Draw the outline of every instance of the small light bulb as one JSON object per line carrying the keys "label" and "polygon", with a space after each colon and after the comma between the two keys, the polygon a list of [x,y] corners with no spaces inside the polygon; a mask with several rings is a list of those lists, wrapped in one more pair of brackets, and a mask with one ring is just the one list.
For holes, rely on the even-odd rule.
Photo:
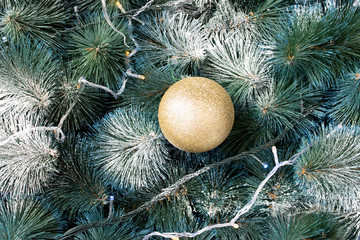
{"label": "small light bulb", "polygon": [[140,77],[143,81],[146,77],[144,75],[140,75]]}
{"label": "small light bulb", "polygon": [[354,79],[359,80],[360,80],[360,73],[356,73],[356,78]]}
{"label": "small light bulb", "polygon": [[239,227],[239,225],[235,223],[234,225],[233,223],[233,228],[238,229]]}
{"label": "small light bulb", "polygon": [[122,13],[126,13],[126,12],[122,5],[118,0],[115,4],[121,11]]}
{"label": "small light bulb", "polygon": [[125,55],[126,57],[130,55],[130,52],[129,51],[125,51]]}
{"label": "small light bulb", "polygon": [[114,200],[114,196],[111,195],[109,198],[111,202],[112,201]]}
{"label": "small light bulb", "polygon": [[264,163],[263,166],[265,169],[268,168],[268,164],[266,163]]}

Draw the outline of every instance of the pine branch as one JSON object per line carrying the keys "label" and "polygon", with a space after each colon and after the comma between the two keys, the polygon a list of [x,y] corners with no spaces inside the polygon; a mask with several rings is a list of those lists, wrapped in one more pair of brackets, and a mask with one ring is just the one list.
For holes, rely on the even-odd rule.
{"label": "pine branch", "polygon": [[249,21],[249,16],[244,11],[240,9],[236,9],[231,1],[225,0],[220,0],[216,7],[216,10],[206,25],[206,28],[209,33],[221,33],[229,31],[234,31],[234,30],[242,32],[248,32],[252,31],[252,32],[256,31],[256,28],[252,21]]}
{"label": "pine branch", "polygon": [[1,71],[0,78],[0,114],[6,116],[7,114],[24,115],[31,117],[44,119],[49,112],[54,99],[56,80],[60,75],[58,67],[58,60],[54,57],[52,52],[42,44],[37,42],[31,43],[28,39],[24,39],[17,44],[10,42],[8,47],[1,49],[0,58],[0,67]]}
{"label": "pine branch", "polygon": [[166,231],[178,231],[184,229],[195,229],[199,225],[203,225],[197,221],[196,215],[193,211],[191,204],[191,201],[186,194],[183,194],[181,190],[179,193],[174,196],[169,196],[165,199],[156,203],[151,206],[142,214],[136,217],[137,221],[144,224],[148,232],[149,231],[159,230]]}
{"label": "pine branch", "polygon": [[[264,216],[273,215],[279,213],[284,213],[295,210],[298,211],[309,208],[310,202],[305,195],[302,194],[298,186],[294,184],[292,167],[285,167],[278,171],[278,172],[264,187],[263,191],[259,194],[258,199],[253,208],[257,211],[257,215]],[[254,192],[260,183],[266,176],[266,175],[275,165],[271,159],[271,155],[270,151],[263,151],[255,155],[251,155],[243,164],[245,168],[249,173],[243,181],[244,183],[244,188],[241,192]],[[293,155],[295,153],[289,148],[284,148],[287,150],[279,151],[279,158],[286,159]],[[254,161],[257,157],[258,161]]]}
{"label": "pine branch", "polygon": [[53,103],[50,108],[51,110],[48,117],[49,121],[66,131],[76,131],[95,123],[96,119],[103,115],[108,108],[106,103],[108,100],[107,96],[102,92],[100,92],[96,89],[92,88],[85,88],[84,84],[73,75],[71,67],[65,71],[66,75],[56,80],[56,87],[54,90],[54,96]]}
{"label": "pine branch", "polygon": [[[343,211],[351,210],[356,206],[360,206],[357,200],[359,188],[357,187],[360,180],[359,169],[360,152],[359,149],[359,130],[355,127],[344,127],[340,126],[336,128],[324,128],[318,136],[313,136],[308,140],[304,140],[301,149],[312,147],[311,149],[305,152],[294,167],[296,174],[296,180],[306,193],[313,198],[314,204],[322,206],[329,211],[336,209]],[[331,198],[327,197],[331,194]]]}
{"label": "pine branch", "polygon": [[220,221],[229,216],[244,200],[247,196],[247,192],[244,191],[243,182],[245,177],[244,172],[231,165],[225,165],[212,169],[195,179],[190,180],[186,185],[186,191],[194,206],[194,211],[209,219],[212,222]]}
{"label": "pine branch", "polygon": [[[96,15],[90,18],[86,18],[88,22],[93,22],[96,24],[90,25],[85,25],[84,27],[76,29],[70,36],[71,40],[69,53],[72,58],[72,65],[76,71],[76,76],[82,76],[93,81],[97,84],[105,85],[112,88],[117,87],[120,81],[122,76],[126,70],[125,62],[126,52],[130,48],[126,46],[129,42],[111,28],[101,15]],[[126,26],[123,21],[118,21],[115,25],[124,36],[128,34]]]}
{"label": "pine branch", "polygon": [[274,156],[275,166],[263,181],[259,185],[252,198],[247,204],[237,211],[236,215],[232,218],[230,222],[210,225],[201,229],[196,232],[192,233],[186,232],[181,233],[171,232],[165,233],[153,232],[145,236],[142,240],[146,240],[153,236],[161,236],[166,238],[170,238],[172,239],[182,237],[190,237],[192,238],[210,230],[219,228],[230,227],[238,228],[239,227],[236,221],[243,215],[249,211],[254,204],[260,192],[264,186],[269,180],[277,171],[280,167],[287,165],[291,165],[295,163],[295,160],[300,156],[296,155],[288,160],[279,163],[278,158],[277,151],[275,146],[272,147]]}
{"label": "pine branch", "polygon": [[[213,168],[230,163],[234,161],[238,161],[245,158],[252,154],[256,153],[275,144],[281,140],[288,131],[290,131],[290,128],[287,128],[278,136],[272,140],[265,144],[251,150],[243,152],[232,157],[227,158],[219,162],[207,165],[204,167],[193,173],[186,175],[167,188],[164,188],[161,193],[157,195],[150,200],[143,204],[139,207],[125,214],[119,218],[115,218],[111,221],[100,221],[78,226],[71,229],[66,232],[59,240],[62,240],[75,235],[84,231],[88,229],[100,227],[104,226],[109,225],[117,224],[130,219],[138,214],[142,212],[155,203],[164,199],[172,193],[176,191],[179,187],[188,181],[208,171]],[[315,109],[311,108],[305,113],[304,118]],[[296,119],[293,126],[301,119]]]}
{"label": "pine branch", "polygon": [[296,8],[292,11],[287,12],[288,18],[279,24],[272,25],[272,36],[267,36],[267,42],[265,48],[270,58],[270,63],[273,67],[273,71],[279,74],[280,78],[286,78],[293,79],[298,81],[303,79],[307,82],[315,86],[326,86],[333,77],[330,68],[332,57],[331,52],[321,47],[329,43],[330,37],[330,31],[327,24],[322,19],[322,14],[318,7],[300,7]]}
{"label": "pine branch", "polygon": [[[190,237],[211,229],[206,234],[197,235],[197,239],[231,239],[256,237],[263,238],[266,228],[259,218],[269,214],[268,209],[257,211],[267,200],[256,188],[268,191],[279,178],[274,178],[263,184],[261,180],[268,177],[248,169],[252,184],[236,196],[231,187],[238,187],[232,180],[243,180],[234,173],[235,179],[226,178],[225,164],[247,158],[259,166],[267,162],[258,155],[265,145],[255,148],[279,135],[285,151],[293,153],[299,138],[306,137],[322,120],[323,93],[312,88],[326,90],[339,78],[338,92],[331,101],[335,106],[330,112],[330,116],[344,123],[357,124],[356,68],[348,77],[344,74],[356,63],[359,55],[359,9],[337,4],[321,8],[319,4],[284,9],[280,0],[258,1],[242,3],[244,7],[233,6],[234,1],[216,1],[217,5],[211,5],[211,0],[171,1],[161,0],[135,3],[129,0],[125,9],[119,9],[122,14],[116,16],[114,6],[103,5],[105,19],[103,27],[117,39],[112,45],[123,45],[128,52],[118,49],[108,51],[118,54],[97,72],[82,76],[81,67],[75,65],[76,71],[68,77],[58,65],[59,60],[68,61],[81,55],[81,51],[72,55],[60,48],[63,44],[58,37],[70,30],[59,32],[65,25],[54,25],[53,41],[45,44],[57,48],[60,58],[42,46],[37,49],[33,44],[37,36],[29,32],[27,42],[17,44],[23,40],[6,37],[17,43],[3,43],[0,71],[0,119],[0,162],[4,163],[0,191],[13,197],[39,193],[49,183],[53,176],[57,175],[59,191],[53,191],[52,200],[65,208],[69,207],[72,215],[95,209],[105,203],[110,186],[118,195],[141,191],[145,198],[139,198],[127,209],[131,212],[113,217],[111,213],[79,221],[80,226],[69,230],[61,239],[86,230],[79,238],[139,238],[151,231],[171,232],[169,237],[184,232]],[[226,158],[219,162],[182,168],[183,173],[170,178],[174,164],[168,165],[168,150],[158,129],[156,120],[144,112],[156,113],[156,107],[166,89],[185,74],[198,75],[205,62],[207,69],[203,73],[224,85],[235,100],[240,126],[223,146],[231,147]],[[305,141],[295,156],[304,161],[302,168],[287,168],[283,171],[291,176],[296,172],[296,187],[289,181],[283,193],[287,195],[286,189],[304,189],[295,196],[309,195],[304,199],[288,198],[295,203],[293,208],[277,208],[283,211],[310,203],[328,211],[339,211],[341,216],[348,219],[343,231],[349,237],[358,235],[359,219],[355,213],[359,207],[358,187],[350,188],[351,178],[357,180],[357,129],[353,135],[336,135],[339,140],[325,140],[321,135]],[[125,108],[109,114],[94,126],[91,141],[93,165],[87,163],[89,157],[70,152],[59,161],[57,148],[47,132],[52,130],[60,143],[70,131],[84,130],[106,111],[110,104],[114,106],[137,105],[142,108]],[[314,229],[304,230],[303,226],[308,225],[307,219],[317,219],[321,222],[323,217],[316,215],[294,224],[294,236],[301,232],[307,237],[327,238]],[[78,0],[76,5],[69,2],[68,6],[80,6],[75,13],[79,24],[90,15],[83,7],[88,4],[99,10],[99,2]],[[39,5],[43,0],[4,0],[0,5],[0,19],[10,6],[18,6],[23,2]],[[231,223],[228,213],[239,209],[251,189],[255,191],[255,195],[235,221]],[[147,230],[137,233],[116,230],[130,225],[120,223],[131,218]],[[190,180],[205,193],[179,194]],[[89,21],[76,29],[76,34],[88,29],[95,29],[99,22]],[[285,220],[276,225],[280,229],[300,216],[286,216]],[[12,160],[23,173],[20,179],[9,166]],[[197,198],[207,202],[216,201],[214,209],[208,210]],[[121,95],[121,100],[111,104],[106,97],[106,92],[116,99]],[[126,17],[128,22],[120,28],[116,17]],[[66,144],[78,144],[69,138],[65,145],[59,144],[66,151],[72,148]],[[35,168],[36,172],[26,173],[41,158],[42,165]],[[59,197],[55,194],[69,194],[75,202]],[[229,200],[223,205],[213,194]],[[101,79],[104,75],[112,76],[109,84]],[[251,211],[262,214],[257,219],[248,213]],[[137,4],[145,4],[140,9],[128,10]],[[140,31],[135,34],[137,30],[147,28],[149,37]],[[340,153],[329,149],[332,145],[340,149]],[[145,17],[139,14],[156,9]],[[330,200],[325,197],[329,192],[335,196]],[[125,206],[130,198],[118,201]],[[46,152],[44,158],[39,157],[38,151]],[[287,237],[272,231],[277,238]],[[249,226],[249,232],[246,227],[247,222],[257,223]],[[325,232],[328,228],[314,224]],[[276,160],[274,165],[267,164],[276,168],[280,163]],[[85,42],[83,36],[78,35],[80,42]],[[50,30],[45,30],[43,42]],[[17,191],[19,195],[11,195],[10,191]],[[125,37],[115,31],[128,33]],[[134,45],[132,49],[126,48],[126,44]],[[342,226],[343,222],[335,222],[336,226]],[[156,10],[158,5],[167,9]],[[41,32],[31,27],[29,31]],[[102,0],[110,5],[115,2]],[[40,27],[49,23],[39,23]],[[188,216],[186,210],[193,211]]]}
{"label": "pine branch", "polygon": [[300,87],[296,84],[290,84],[285,79],[278,82],[273,81],[270,87],[261,92],[255,100],[255,104],[252,108],[256,124],[260,125],[259,127],[264,136],[273,136],[278,134],[283,131],[284,128],[292,125],[293,119],[297,119],[303,117],[303,108],[310,108],[315,107],[316,109],[307,117],[302,119],[290,133],[291,135],[286,137],[289,139],[299,138],[300,136],[304,136],[317,126],[315,119],[321,119],[324,115],[323,110],[321,106],[322,102],[322,97],[321,92],[314,89]]}
{"label": "pine branch", "polygon": [[148,24],[139,26],[136,32],[136,36],[139,41],[140,48],[138,56],[139,58],[143,58],[145,56],[150,59],[156,67],[166,66],[186,72],[190,69],[196,69],[205,58],[206,55],[207,37],[203,30],[202,23],[195,19],[191,20],[187,18],[187,16],[181,13],[177,14],[171,14],[165,11],[160,14],[155,14],[141,18],[141,21],[145,22]]}
{"label": "pine branch", "polygon": [[267,238],[274,240],[279,240],[290,239],[294,240],[311,239],[337,239],[342,238],[337,228],[338,224],[334,219],[333,215],[322,213],[300,213],[293,214],[289,213],[285,214],[279,214],[271,219],[269,225],[269,232]]}
{"label": "pine branch", "polygon": [[25,239],[44,240],[57,239],[63,230],[64,226],[63,222],[60,221],[60,217],[47,206],[38,201],[26,199],[20,200],[10,200],[8,201],[0,200],[0,238],[5,239]]}
{"label": "pine branch", "polygon": [[338,80],[338,90],[333,98],[334,104],[333,108],[331,109],[331,113],[337,121],[342,122],[345,124],[359,125],[360,121],[360,95],[358,90],[360,87],[360,69],[356,67],[355,71],[351,71],[343,77]]}
{"label": "pine branch", "polygon": [[59,157],[58,172],[52,179],[44,193],[45,198],[54,205],[55,205],[60,212],[69,214],[69,218],[73,218],[85,212],[95,211],[106,204],[109,196],[109,193],[106,187],[96,173],[96,170],[89,160],[89,150],[79,137],[69,137],[66,142],[65,142],[59,146]]}
{"label": "pine branch", "polygon": [[271,24],[279,24],[279,22],[283,17],[283,12],[288,6],[284,4],[285,0],[248,1],[241,1],[219,0],[216,5],[216,10],[207,24],[207,30],[211,33],[223,33],[236,31],[254,34],[259,37],[261,37],[262,33],[271,30]]}
{"label": "pine branch", "polygon": [[232,32],[230,33],[216,34],[211,39],[210,46],[208,50],[208,57],[203,71],[204,75],[218,82],[223,85],[233,100],[234,104],[241,107],[253,103],[255,98],[270,85],[272,78],[269,71],[269,66],[266,65],[266,59],[262,50],[258,46],[258,40],[247,32]]}
{"label": "pine branch", "polygon": [[338,216],[338,220],[343,224],[342,229],[345,234],[344,235],[349,239],[359,239],[360,237],[360,213],[358,208],[356,208],[351,211],[344,213],[340,214],[340,216]]}
{"label": "pine branch", "polygon": [[27,0],[20,0],[18,1],[6,1],[3,3],[3,11],[0,12],[0,30],[7,38],[15,41],[16,42],[20,42],[30,36],[31,39],[35,41],[39,41],[49,46],[58,48],[62,47],[62,42],[57,32],[65,27],[65,23],[67,18],[67,14],[66,10],[61,2],[57,0],[43,0],[41,1],[37,0],[33,1]]}
{"label": "pine branch", "polygon": [[145,79],[132,78],[127,85],[126,90],[122,96],[126,104],[134,105],[139,106],[143,109],[148,109],[152,112],[157,112],[159,104],[163,95],[170,86],[181,79],[182,79],[182,75],[177,71],[167,67],[159,68],[154,66],[150,59],[143,59],[137,62],[137,67],[136,71],[143,73],[145,77]]}
{"label": "pine branch", "polygon": [[295,7],[292,11],[288,12],[288,20],[281,24],[273,25],[272,33],[268,38],[273,40],[267,40],[267,46],[265,46],[271,58],[270,63],[274,66],[274,70],[282,77],[290,76],[298,80],[302,80],[316,87],[329,86],[337,75],[342,73],[338,70],[353,65],[359,55],[358,34],[360,26],[358,19],[360,15],[360,10],[347,5],[333,6],[323,12],[318,5],[308,5],[310,6]]}
{"label": "pine branch", "polygon": [[[60,129],[61,137],[59,137],[59,133],[55,132],[55,136],[60,142],[64,141],[64,135],[61,129],[66,119],[71,113],[73,109],[78,102],[81,96],[81,93],[84,89],[84,85],[89,85],[93,87],[104,89],[108,91],[109,92],[114,93],[113,91],[108,88],[107,87],[96,84],[92,84],[82,77],[79,80],[78,88],[80,88],[80,94],[74,97],[73,101],[69,106],[69,107],[65,113],[61,118],[60,120],[57,128]],[[136,46],[136,47],[131,53],[126,56],[126,61],[125,61],[128,66],[128,68],[124,74],[123,75],[123,83],[121,88],[118,94],[121,94],[124,90],[127,79],[126,76],[130,76],[134,77],[143,78],[143,76],[135,74],[132,73],[132,69],[130,63],[130,58],[136,53],[138,49],[138,45],[132,34],[132,27],[131,18],[129,18],[129,22],[128,26],[129,32],[131,39]],[[152,1],[151,1],[137,11],[134,15],[134,17],[138,15],[148,7],[151,5]],[[103,11],[107,21],[114,28],[115,28],[110,21],[107,12],[105,3],[103,3]],[[116,93],[114,97],[117,97]]]}
{"label": "pine branch", "polygon": [[56,164],[58,153],[51,139],[43,130],[49,130],[43,128],[37,129],[30,120],[22,118],[18,119],[3,120],[0,126],[0,174],[0,191],[12,197],[18,197],[35,194],[42,190],[48,183],[50,179],[56,171]]}
{"label": "pine branch", "polygon": [[146,186],[150,186],[164,178],[166,170],[168,155],[168,151],[165,147],[165,143],[159,126],[152,116],[135,108],[118,109],[104,117],[103,120],[93,127],[93,138],[92,142],[95,147],[91,155],[92,162],[99,167],[99,174],[107,181],[113,183],[113,186],[125,186],[137,189]]}
{"label": "pine branch", "polygon": [[[268,88],[263,89],[254,100],[254,103],[246,108],[238,108],[232,131],[221,147],[226,153],[235,154],[241,151],[247,150],[265,143],[279,134],[286,128],[293,125],[293,119],[301,119],[294,128],[291,129],[283,139],[283,143],[291,143],[293,140],[309,134],[318,127],[318,123],[324,116],[323,99],[320,91],[309,88],[302,88],[294,84],[289,84],[288,79],[282,79],[277,81],[273,81]],[[302,111],[302,106],[306,109],[311,109],[311,111]]]}
{"label": "pine branch", "polygon": [[[127,68],[126,72],[122,73],[122,84],[120,90],[116,93],[109,88],[108,87],[93,83],[86,80],[85,77],[80,77],[78,86],[80,87],[85,85],[104,90],[112,95],[115,99],[125,91],[125,86],[127,82],[127,77],[133,77],[141,79],[146,78],[142,75],[134,74],[132,71],[132,67],[130,63],[132,56],[138,52],[139,46],[137,40],[134,38],[133,33],[132,19],[136,19],[135,17],[150,7],[153,1],[149,1],[146,5],[136,11],[134,15],[128,17],[128,32],[131,39],[136,48],[130,52],[125,50],[125,64]],[[117,27],[113,25],[113,24],[108,14],[107,8],[105,0],[102,0],[102,8],[105,19],[108,25],[113,30],[124,38],[124,46],[129,47],[126,42],[126,38],[125,34],[121,31],[119,31]],[[85,26],[92,26],[89,24],[85,24]],[[122,4],[117,2],[116,5]],[[96,48],[96,52],[100,49]],[[108,44],[102,45],[107,46]]]}
{"label": "pine branch", "polygon": [[[131,240],[136,239],[135,235],[135,231],[138,230],[136,226],[130,222],[126,222],[120,226],[116,225],[112,226],[107,226],[102,228],[90,229],[83,233],[76,236],[76,239],[81,240],[87,240],[91,239],[95,240],[99,239],[104,240]],[[96,221],[105,217],[102,211],[96,210],[83,215],[83,216],[79,217],[77,222],[80,224],[86,224],[90,222]],[[119,217],[123,214],[121,210],[116,210],[114,216]]]}

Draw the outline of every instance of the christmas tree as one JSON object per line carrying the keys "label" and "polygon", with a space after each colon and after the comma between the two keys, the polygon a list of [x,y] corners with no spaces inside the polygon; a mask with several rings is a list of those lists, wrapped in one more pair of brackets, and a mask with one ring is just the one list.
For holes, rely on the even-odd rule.
{"label": "christmas tree", "polygon": [[[310,1],[290,0],[149,0],[1,0],[0,8],[0,240],[27,239],[128,240],[139,239],[203,239],[209,240],[260,239],[283,240],[328,239],[360,239],[360,8],[357,0]],[[217,129],[223,125],[231,126],[219,143],[205,150],[183,150],[168,135],[160,121],[159,106],[166,91],[185,78],[195,79],[195,84],[200,84],[200,79],[210,79],[221,85],[231,102],[225,124],[220,120],[204,125],[203,133],[218,136]],[[186,135],[177,124],[188,127],[188,120],[183,120],[172,127],[171,132],[190,145],[207,143],[208,139],[195,127],[190,129],[194,136]],[[211,105],[217,97],[205,96],[206,100],[196,118],[202,119],[214,107],[219,107],[222,116],[223,105]],[[175,119],[186,115],[177,104],[170,105],[163,115]],[[192,90],[180,89],[180,99]],[[192,96],[200,99],[201,91],[195,90]]]}

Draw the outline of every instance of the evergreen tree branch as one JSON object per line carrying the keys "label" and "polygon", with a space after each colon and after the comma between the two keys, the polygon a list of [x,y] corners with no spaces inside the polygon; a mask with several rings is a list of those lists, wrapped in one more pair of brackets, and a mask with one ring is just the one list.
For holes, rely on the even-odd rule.
{"label": "evergreen tree branch", "polygon": [[193,70],[195,75],[205,58],[208,41],[208,34],[203,30],[205,29],[203,23],[197,19],[192,19],[182,12],[173,13],[168,11],[164,11],[145,16],[142,20],[148,24],[137,27],[136,35],[139,42],[139,53],[135,59],[141,61],[147,58],[151,59],[153,65],[159,67],[170,67],[175,70],[186,73],[187,72]]}
{"label": "evergreen tree branch", "polygon": [[89,141],[89,145],[94,145],[93,151],[91,151],[90,158],[94,166],[98,168],[97,174],[106,182],[111,182],[113,186],[129,187],[135,189],[155,184],[165,178],[167,170],[167,161],[169,157],[168,149],[165,146],[165,142],[162,136],[160,128],[155,117],[137,108],[121,107],[105,116],[102,120],[92,128],[94,133]]}
{"label": "evergreen tree branch", "polygon": [[235,222],[243,215],[249,211],[254,204],[259,194],[265,185],[277,171],[281,167],[294,164],[296,160],[300,155],[298,154],[286,161],[278,163],[278,158],[277,151],[275,146],[273,146],[272,149],[274,156],[275,166],[263,181],[259,185],[251,200],[243,207],[239,210],[235,216],[230,222],[212,225],[205,227],[198,231],[193,233],[186,232],[180,233],[164,233],[154,232],[147,235],[142,240],[147,240],[153,236],[159,236],[167,238],[175,239],[179,239],[179,237],[188,237],[192,238],[197,236],[207,231],[214,229],[228,227],[232,226],[232,227],[236,228],[240,227]]}
{"label": "evergreen tree branch", "polygon": [[1,239],[34,239],[53,240],[59,237],[65,226],[65,225],[60,216],[51,206],[41,201],[29,198],[21,198],[16,200],[14,199],[8,200],[0,199],[0,235]]}
{"label": "evergreen tree branch", "polygon": [[[114,19],[131,18],[132,16],[138,12],[141,8],[134,8],[136,9],[131,9],[123,13],[117,14],[108,18],[111,19],[109,20]],[[170,0],[169,2],[157,4],[153,4],[142,11],[145,12],[153,10],[162,10],[165,8],[170,7],[174,7],[174,5]],[[95,23],[93,22],[91,23],[82,23],[81,25],[77,25],[61,30],[57,31],[61,34],[65,34],[71,32],[72,32],[77,29],[85,27],[90,25],[94,25]],[[80,23],[81,21],[80,19],[79,6],[75,6],[74,9],[75,15],[75,17],[77,12],[78,16],[77,19]],[[135,20],[141,24],[145,23],[137,18],[133,18],[133,20]]]}
{"label": "evergreen tree branch", "polygon": [[[76,104],[79,98],[80,94],[79,94],[72,104],[70,106],[66,113],[62,116],[59,122],[58,126],[50,127],[42,126],[29,128],[22,131],[17,132],[6,139],[0,142],[0,146],[4,145],[11,141],[11,140],[15,139],[25,133],[27,133],[33,131],[54,131],[55,137],[59,142],[64,142],[65,140],[65,135],[62,129],[64,122]],[[84,88],[80,88],[80,93],[83,89]]]}
{"label": "evergreen tree branch", "polygon": [[[125,89],[126,81],[127,83],[126,75],[142,79],[145,77],[141,75],[133,74],[130,64],[130,59],[138,50],[138,44],[132,34],[132,24],[131,19],[137,16],[152,4],[155,0],[151,0],[145,5],[141,8],[131,17],[129,17],[129,32],[130,36],[136,47],[131,53],[126,56],[126,62],[128,66],[128,70],[125,73],[122,86],[118,92],[116,93],[110,89],[104,86],[92,83],[88,81],[83,77],[79,77],[79,83],[78,87],[80,88],[80,93],[84,89],[83,85],[87,85],[95,88],[99,88],[104,90],[112,95],[115,99],[122,94]],[[61,118],[57,127],[36,127],[24,131],[40,130],[50,131],[54,131],[55,137],[59,142],[63,142],[65,139],[65,135],[61,129],[66,119],[69,115],[76,104],[78,100],[80,95],[79,95],[70,106],[66,113]],[[126,36],[115,28],[111,22],[106,9],[106,4],[105,0],[101,0],[103,7],[103,13],[106,20],[112,29],[113,28],[119,34],[123,35],[124,39],[124,44],[129,47],[126,43]],[[0,142],[0,145],[4,145],[12,139],[23,133],[24,130],[13,135],[4,141]]]}
{"label": "evergreen tree branch", "polygon": [[268,227],[269,231],[265,238],[268,239],[277,240],[290,239],[294,240],[307,239],[355,239],[353,238],[347,238],[341,234],[337,225],[336,219],[333,214],[326,213],[312,210],[313,211],[288,212],[284,212],[278,213],[274,216],[269,219],[269,223]]}
{"label": "evergreen tree branch", "polygon": [[1,195],[10,198],[18,198],[39,193],[48,183],[50,178],[57,172],[56,166],[58,155],[58,151],[50,136],[42,131],[45,130],[58,131],[57,127],[36,127],[35,122],[31,119],[26,118],[26,116],[10,116],[9,118],[1,120],[0,125],[0,189]]}
{"label": "evergreen tree branch", "polygon": [[[89,239],[96,240],[131,240],[138,239],[134,237],[135,233],[138,229],[138,227],[130,221],[125,223],[120,226],[109,226],[105,228],[93,229],[92,230],[76,236],[76,240],[91,240]],[[77,222],[81,224],[85,224],[92,221],[104,218],[106,214],[100,209],[93,209],[95,210],[83,214],[83,216],[79,217]],[[120,217],[123,213],[120,209],[114,209],[114,216]]]}
{"label": "evergreen tree branch", "polygon": [[[295,164],[297,159],[304,153],[314,145],[311,144],[298,153],[292,156],[289,160],[285,161],[279,163],[277,151],[275,146],[272,147],[272,151],[274,156],[275,167],[268,174],[266,178],[260,183],[251,200],[243,207],[239,210],[235,216],[230,222],[212,225],[205,227],[193,233],[185,232],[181,233],[169,232],[167,233],[153,232],[145,236],[142,240],[147,240],[153,236],[159,236],[172,239],[177,240],[181,237],[193,238],[207,231],[214,229],[222,228],[227,227],[232,227],[237,228],[240,226],[236,222],[241,216],[248,212],[255,203],[259,194],[265,185],[278,170],[280,168],[287,165],[291,165]],[[326,136],[328,137],[335,133],[342,126],[340,125]]]}
{"label": "evergreen tree branch", "polygon": [[[122,94],[125,89],[126,84],[127,80],[126,76],[134,77],[137,78],[142,79],[146,78],[142,75],[134,74],[131,67],[130,62],[131,57],[138,51],[139,45],[133,35],[133,30],[132,19],[133,19],[148,8],[155,0],[151,0],[141,8],[136,11],[134,15],[127,16],[128,20],[129,20],[128,25],[129,35],[131,39],[135,46],[135,48],[129,53],[126,56],[125,62],[128,68],[124,74],[123,78],[123,82],[121,87],[119,91],[115,93],[114,91],[107,87],[87,81],[84,77],[80,77],[78,86],[86,85],[92,87],[101,89],[109,93],[116,99]],[[124,37],[124,46],[130,47],[126,42],[126,36],[115,27],[112,23],[107,11],[106,4],[106,0],[101,0],[103,13],[106,20],[109,25],[114,31],[118,33]]]}
{"label": "evergreen tree branch", "polygon": [[106,0],[101,0],[103,12],[105,18],[107,22],[112,29],[119,34],[123,36],[124,40],[124,45],[129,48],[131,46],[127,45],[126,40],[126,36],[115,27],[111,21],[108,14],[106,6]]}
{"label": "evergreen tree branch", "polygon": [[[135,74],[132,73],[132,69],[130,64],[130,60],[133,55],[138,51],[139,47],[139,45],[133,35],[133,28],[132,19],[133,19],[148,8],[155,0],[152,0],[148,2],[142,7],[133,15],[129,17],[128,18],[128,29],[129,35],[131,39],[135,46],[135,50],[134,48],[126,57],[125,61],[128,66],[128,70],[125,73],[123,80],[125,81],[125,77],[126,75],[142,79],[144,78],[144,76]],[[106,4],[105,0],[101,0],[102,2],[103,13],[106,20],[112,29],[123,36],[124,38],[124,42],[125,46],[129,47],[126,43],[126,39],[125,35],[116,29],[112,23],[107,12]]]}
{"label": "evergreen tree branch", "polygon": [[22,134],[31,132],[32,131],[54,131],[55,135],[55,136],[59,142],[63,142],[65,139],[65,135],[61,129],[60,127],[47,127],[41,126],[39,127],[34,127],[26,129],[22,131],[17,132],[10,136],[6,139],[0,142],[0,146],[4,145],[11,141],[12,140],[17,138],[22,135]]}
{"label": "evergreen tree branch", "polygon": [[[304,141],[300,149],[308,145],[312,146],[312,150],[308,151],[299,159],[294,167],[296,183],[300,186],[307,196],[311,198],[314,205],[323,208],[329,212],[335,211],[344,212],[351,212],[359,208],[359,190],[358,186],[359,180],[359,167],[360,153],[358,145],[359,139],[359,131],[357,127],[350,127],[339,124],[337,127],[323,128],[320,134]],[[331,198],[327,197],[331,195]]]}
{"label": "evergreen tree branch", "polygon": [[61,118],[57,127],[57,128],[61,134],[61,137],[59,137],[59,132],[58,134],[55,130],[55,138],[60,142],[64,142],[65,138],[65,136],[62,130],[61,130],[64,123],[64,122],[69,115],[76,104],[79,100],[81,92],[84,90],[84,86],[83,88],[80,84],[79,89],[79,95],[77,95],[75,99],[66,112]]}
{"label": "evergreen tree branch", "polygon": [[[318,106],[314,106],[305,111],[301,118],[296,119],[290,127],[286,127],[284,131],[272,140],[260,146],[248,151],[243,152],[235,156],[227,158],[219,162],[210,164],[204,167],[193,173],[186,175],[167,188],[163,189],[163,191],[139,207],[117,218],[113,218],[112,221],[108,221],[107,219],[95,222],[74,227],[63,234],[64,235],[58,239],[63,240],[92,228],[102,227],[110,225],[118,224],[125,221],[130,219],[145,210],[150,206],[157,202],[162,200],[166,198],[171,194],[183,184],[188,181],[208,171],[213,168],[227,164],[234,161],[238,161],[269,147],[274,145],[278,142],[302,119],[306,117],[314,111]],[[303,152],[301,152],[293,156],[297,158]]]}

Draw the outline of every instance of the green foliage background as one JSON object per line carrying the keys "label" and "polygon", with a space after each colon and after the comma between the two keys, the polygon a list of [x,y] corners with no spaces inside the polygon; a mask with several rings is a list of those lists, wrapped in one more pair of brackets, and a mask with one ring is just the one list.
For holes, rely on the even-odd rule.
{"label": "green foliage background", "polygon": [[[74,239],[112,240],[119,239],[141,239],[150,232],[194,232],[208,225],[227,222],[249,201],[259,184],[275,165],[270,148],[263,148],[243,158],[212,169],[171,190],[170,194],[133,214],[131,212],[166,190],[179,179],[204,167],[253,149],[281,136],[275,144],[281,162],[299,154],[296,164],[280,169],[265,186],[252,209],[237,222],[239,228],[222,228],[199,235],[195,239],[225,240],[242,239],[300,240],[307,239],[360,239],[360,2],[348,0],[267,0],[263,1],[227,0],[157,0],[129,24],[129,17],[146,4],[145,0],[106,0],[107,10],[113,24],[125,37],[115,32],[104,19],[100,0],[1,0],[0,5],[0,142],[0,240],[21,239],[58,239],[66,232]],[[197,154],[187,153],[173,147],[162,134],[157,119],[157,111],[162,95],[175,81],[192,76],[207,77],[221,84],[229,94],[235,106],[235,122],[229,137],[215,150]],[[90,82],[118,91],[127,77],[124,93],[117,100],[101,89],[78,85],[78,79],[83,76]],[[57,141],[53,132],[40,130],[44,126],[56,126],[60,123],[66,137],[64,142]],[[145,76],[141,79],[125,75],[130,63],[133,73]],[[126,56],[138,46],[136,54],[127,63]]]}

